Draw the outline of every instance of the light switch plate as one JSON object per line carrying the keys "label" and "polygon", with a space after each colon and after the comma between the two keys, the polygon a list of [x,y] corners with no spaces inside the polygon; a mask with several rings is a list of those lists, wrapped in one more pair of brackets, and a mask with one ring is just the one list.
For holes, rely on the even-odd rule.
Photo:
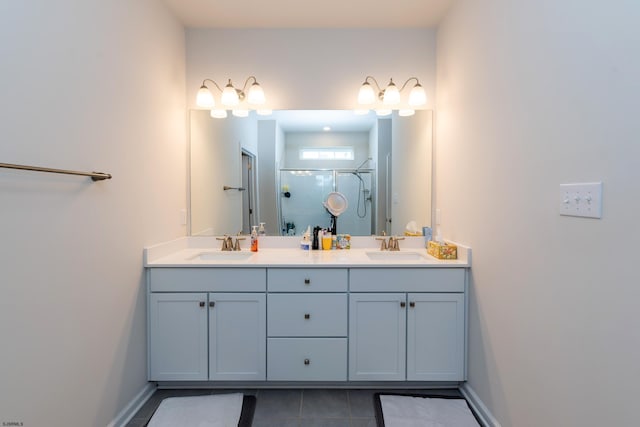
{"label": "light switch plate", "polygon": [[602,218],[602,182],[596,182],[592,183],[586,183],[564,184],[560,184],[559,205],[560,215],[581,217],[598,218]]}

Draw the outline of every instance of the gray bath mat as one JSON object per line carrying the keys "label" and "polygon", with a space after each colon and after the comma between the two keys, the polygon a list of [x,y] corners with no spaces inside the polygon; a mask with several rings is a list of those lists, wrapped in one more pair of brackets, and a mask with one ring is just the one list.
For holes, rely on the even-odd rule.
{"label": "gray bath mat", "polygon": [[161,403],[148,423],[147,427],[173,427],[177,426],[190,427],[247,427],[251,426],[257,399],[253,396],[243,396],[240,392],[230,394],[224,394],[166,398]]}
{"label": "gray bath mat", "polygon": [[377,422],[378,427],[480,427],[480,424],[464,398],[441,396],[430,396],[410,394],[397,394],[375,393],[374,398],[374,403]]}

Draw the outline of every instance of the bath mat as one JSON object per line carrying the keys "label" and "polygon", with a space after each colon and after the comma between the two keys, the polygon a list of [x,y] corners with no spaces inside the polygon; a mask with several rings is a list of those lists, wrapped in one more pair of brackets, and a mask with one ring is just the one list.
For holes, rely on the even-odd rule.
{"label": "bath mat", "polygon": [[208,395],[182,397],[172,397],[164,399],[156,410],[147,426],[152,427],[173,427],[177,426],[192,427],[251,427],[257,399],[253,396],[244,396],[240,393]]}
{"label": "bath mat", "polygon": [[447,396],[432,395],[375,393],[374,398],[375,413],[378,427],[481,427],[479,422],[464,398]]}

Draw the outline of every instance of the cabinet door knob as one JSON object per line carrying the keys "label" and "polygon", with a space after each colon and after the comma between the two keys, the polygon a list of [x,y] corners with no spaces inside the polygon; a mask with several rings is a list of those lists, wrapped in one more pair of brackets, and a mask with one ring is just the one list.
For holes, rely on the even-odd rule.
{"label": "cabinet door knob", "polygon": [[304,318],[308,320],[309,318],[310,320],[310,314],[306,313],[304,314]]}
{"label": "cabinet door knob", "polygon": [[209,307],[212,308],[215,306],[215,302],[214,301],[210,301],[212,302],[209,302]]}
{"label": "cabinet door knob", "polygon": [[310,364],[310,360],[308,359],[304,359],[304,363],[305,365],[309,365]]}
{"label": "cabinet door knob", "polygon": [[406,305],[407,304],[403,301],[401,302],[400,303],[401,308],[404,308]]}
{"label": "cabinet door knob", "polygon": [[308,285],[312,282],[311,281],[309,278],[305,278],[304,280],[304,284],[307,285]]}
{"label": "cabinet door knob", "polygon": [[200,307],[205,307],[205,303],[204,301],[200,301],[199,304]]}
{"label": "cabinet door knob", "polygon": [[411,308],[414,308],[415,306],[415,302],[410,302],[409,304]]}

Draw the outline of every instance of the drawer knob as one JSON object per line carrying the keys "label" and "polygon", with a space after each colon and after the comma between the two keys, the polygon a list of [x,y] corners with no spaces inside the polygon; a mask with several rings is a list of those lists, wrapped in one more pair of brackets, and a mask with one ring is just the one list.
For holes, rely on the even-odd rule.
{"label": "drawer knob", "polygon": [[200,301],[199,304],[200,307],[205,307],[205,303],[204,301]]}
{"label": "drawer knob", "polygon": [[309,278],[305,278],[304,280],[304,284],[307,285],[308,285],[312,282],[311,281]]}
{"label": "drawer knob", "polygon": [[212,302],[209,302],[209,307],[213,308],[215,306],[215,302],[214,301],[210,301]]}
{"label": "drawer knob", "polygon": [[310,363],[310,359],[304,359],[304,363],[305,365],[309,365]]}
{"label": "drawer knob", "polygon": [[407,305],[406,304],[403,300],[403,302],[400,302],[400,307],[403,308]]}
{"label": "drawer knob", "polygon": [[410,302],[409,304],[411,308],[414,308],[415,306],[415,302]]}
{"label": "drawer knob", "polygon": [[306,320],[310,319],[310,314],[306,313],[305,315],[304,313],[304,317]]}

